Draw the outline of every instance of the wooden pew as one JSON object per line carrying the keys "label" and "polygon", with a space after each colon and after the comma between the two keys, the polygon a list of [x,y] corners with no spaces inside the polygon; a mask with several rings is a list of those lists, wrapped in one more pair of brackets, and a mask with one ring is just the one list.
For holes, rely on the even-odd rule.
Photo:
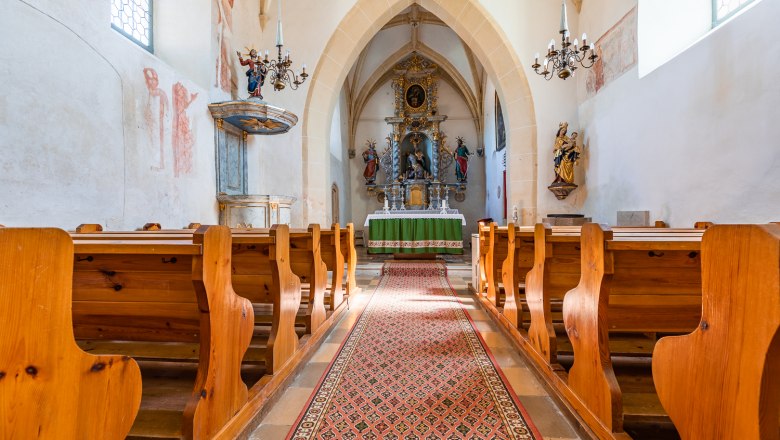
{"label": "wooden pew", "polygon": [[137,358],[142,369],[144,389],[140,412],[130,436],[140,437],[159,434],[189,438],[210,438],[247,402],[248,391],[240,375],[241,364],[252,336],[253,318],[249,301],[236,295],[231,284],[231,236],[228,228],[219,226],[204,227],[189,236],[178,235],[168,238],[158,236],[153,240],[124,239],[116,235],[101,239],[90,239],[90,234],[74,234],[73,330],[83,349],[99,353],[123,353]]}
{"label": "wooden pew", "polygon": [[[289,230],[289,269],[299,280],[298,289],[299,305],[293,318],[306,327],[302,334],[311,334],[319,328],[327,317],[324,301],[325,291],[327,287],[327,268],[321,254],[322,247],[320,226],[312,223],[307,230]],[[250,289],[263,289],[268,281],[257,277],[270,274],[261,268],[269,265],[269,261],[264,258],[271,250],[262,238],[280,233],[273,229],[233,229],[234,253],[254,251],[250,253],[255,257],[242,267],[234,265],[234,279],[238,284],[250,283],[245,289],[240,289],[239,294],[243,292],[250,294]],[[255,305],[256,321],[266,322],[276,304],[268,301],[265,306]],[[306,302],[306,307],[299,307],[304,298]],[[244,243],[245,247],[236,247]],[[302,291],[303,283],[307,284]],[[297,336],[295,340],[296,346],[298,342]],[[260,268],[252,265],[260,265]]]}
{"label": "wooden pew", "polygon": [[[503,300],[499,311],[512,327],[519,329],[523,329],[523,311],[525,303],[525,291],[526,275],[533,266],[534,250],[534,227],[516,227],[512,222],[504,227],[496,227],[494,234],[495,242],[493,246],[494,253],[492,261],[499,273],[493,277],[502,280],[503,289]],[[502,295],[497,295],[495,299],[500,300]]]}
{"label": "wooden pew", "polygon": [[[292,271],[308,288],[302,292],[307,302],[306,308],[297,309],[298,321],[306,327],[300,334],[312,334],[326,318],[324,303],[324,295],[327,281],[326,266],[322,263],[319,225],[310,225],[308,229],[289,230],[289,249],[288,268],[281,271]],[[262,295],[249,297],[252,286],[259,289],[265,289],[272,284],[270,269],[251,269],[245,273],[239,273],[234,266],[233,271],[234,287],[244,282],[248,273],[259,277],[266,276],[263,285],[251,281],[247,288],[237,288],[237,293],[251,299],[265,298],[261,301],[254,301],[255,317],[256,323],[270,324],[273,314],[273,301]],[[272,229],[236,228],[231,230],[233,237],[233,252],[240,251],[243,247],[238,244],[252,245],[268,254],[268,247],[274,242],[274,238],[268,238],[272,233]],[[129,235],[125,232],[103,232],[86,236],[97,239],[108,239],[119,236],[124,239],[147,240],[181,237],[193,232],[186,230],[162,230],[158,231],[138,231]],[[256,262],[267,267],[270,261],[266,258]]]}
{"label": "wooden pew", "polygon": [[0,341],[0,439],[54,438],[60,439],[123,438],[128,434],[137,413],[141,399],[141,378],[138,365],[134,360],[121,356],[96,356],[85,353],[77,347],[73,337],[71,310],[73,267],[73,242],[64,231],[56,229],[3,228],[0,233],[0,319],[4,325]]}
{"label": "wooden pew", "polygon": [[340,235],[342,256],[343,255],[347,266],[346,283],[346,294],[347,298],[360,292],[361,289],[357,286],[356,277],[357,255],[355,245],[355,229],[353,223],[348,223],[345,229],[342,229]]}
{"label": "wooden pew", "polygon": [[528,338],[533,349],[532,357],[542,366],[550,366],[557,370],[561,369],[558,365],[558,334],[566,338],[565,332],[556,331],[555,325],[560,322],[564,296],[568,291],[577,286],[580,278],[581,262],[580,227],[553,227],[539,223],[534,226],[534,263],[526,278],[526,297],[530,318],[530,325],[528,329]]}
{"label": "wooden pew", "polygon": [[689,335],[662,338],[657,342],[652,361],[653,375],[660,399],[683,439],[780,439],[780,380],[776,377],[780,368],[780,225],[722,226],[713,225],[705,232],[702,245],[703,297],[702,317],[697,329]]}
{"label": "wooden pew", "polygon": [[91,233],[104,231],[102,225],[98,224],[80,224],[80,225],[76,227],[75,232],[80,233]]}
{"label": "wooden pew", "polygon": [[696,327],[701,313],[701,266],[700,262],[701,230],[668,230],[645,228],[611,230],[596,224],[587,224],[582,227],[581,279],[577,287],[566,294],[563,305],[563,312],[566,329],[574,351],[574,363],[568,373],[568,384],[582,403],[611,432],[622,432],[624,425],[640,423],[663,425],[668,419],[658,403],[651,380],[631,369],[623,376],[615,374],[609,340],[615,332],[651,333],[658,332],[669,333],[689,331]]}
{"label": "wooden pew", "polygon": [[495,230],[497,226],[495,222],[479,222],[478,227],[480,256],[479,257],[479,271],[480,275],[479,284],[477,287],[477,294],[488,299],[491,304],[495,304],[498,294],[496,289],[493,246],[495,239]]}
{"label": "wooden pew", "polygon": [[328,290],[328,300],[329,310],[333,311],[341,304],[344,298],[344,290],[345,286],[344,277],[345,271],[344,269],[345,259],[341,249],[341,229],[339,223],[334,223],[330,230],[321,230],[321,237],[322,242],[321,249],[321,256],[326,265],[327,269],[331,273],[329,277]]}
{"label": "wooden pew", "polygon": [[[282,369],[298,349],[299,337],[295,329],[295,323],[301,303],[301,289],[300,278],[294,274],[291,263],[290,232],[286,225],[275,225],[268,231],[251,230],[240,232],[234,229],[233,262],[233,282],[237,293],[251,301],[255,312],[255,319],[259,321],[255,331],[256,338],[268,335],[268,350],[266,360],[266,373],[273,374]],[[313,276],[316,280],[322,276]]]}

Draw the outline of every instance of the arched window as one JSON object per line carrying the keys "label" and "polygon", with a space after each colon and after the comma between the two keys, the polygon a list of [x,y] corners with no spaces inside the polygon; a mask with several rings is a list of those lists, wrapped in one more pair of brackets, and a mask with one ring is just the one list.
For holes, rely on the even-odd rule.
{"label": "arched window", "polygon": [[152,0],[112,0],[111,7],[111,27],[148,51],[153,53],[153,37],[152,4]]}
{"label": "arched window", "polygon": [[712,26],[713,28],[731,17],[754,0],[712,0]]}

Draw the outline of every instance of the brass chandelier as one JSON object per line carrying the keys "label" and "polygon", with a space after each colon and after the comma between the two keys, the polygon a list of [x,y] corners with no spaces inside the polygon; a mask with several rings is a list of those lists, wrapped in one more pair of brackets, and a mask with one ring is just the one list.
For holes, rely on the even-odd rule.
{"label": "brass chandelier", "polygon": [[302,64],[302,70],[300,74],[296,75],[291,68],[292,64],[289,49],[282,57],[283,45],[282,15],[281,0],[278,0],[278,7],[277,36],[276,38],[277,60],[269,59],[269,51],[265,50],[265,55],[262,61],[268,71],[269,80],[273,85],[275,91],[279,91],[284,89],[286,85],[295,90],[304,82],[309,75],[306,72],[306,65]]}
{"label": "brass chandelier", "polygon": [[585,33],[582,34],[582,46],[579,46],[579,41],[575,38],[573,44],[570,40],[567,18],[566,1],[562,0],[561,24],[560,28],[561,40],[561,47],[556,49],[554,39],[550,41],[546,57],[539,64],[539,53],[536,53],[532,67],[536,73],[543,76],[546,80],[550,80],[557,73],[558,77],[564,80],[573,75],[575,70],[580,66],[587,69],[592,67],[598,57],[595,52],[595,46],[589,45]]}

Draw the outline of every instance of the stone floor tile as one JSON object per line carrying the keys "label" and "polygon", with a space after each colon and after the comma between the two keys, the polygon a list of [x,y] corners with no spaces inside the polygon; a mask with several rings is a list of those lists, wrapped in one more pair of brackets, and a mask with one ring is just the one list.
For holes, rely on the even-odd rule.
{"label": "stone floor tile", "polygon": [[533,423],[545,438],[551,437],[566,438],[578,438],[578,436],[573,428],[554,403],[550,397],[544,396],[518,396],[522,404],[530,415]]}
{"label": "stone floor tile", "polygon": [[250,440],[285,440],[287,433],[291,430],[291,425],[278,425],[262,424],[251,435]]}
{"label": "stone floor tile", "polygon": [[488,321],[492,319],[487,315],[487,313],[480,309],[475,309],[477,310],[468,310],[469,315],[473,321]]}
{"label": "stone floor tile", "polygon": [[314,387],[296,387],[292,386],[284,390],[282,397],[273,405],[271,410],[262,421],[261,424],[284,425],[292,425],[295,421],[314,390]]}
{"label": "stone floor tile", "polygon": [[349,333],[349,329],[345,328],[333,328],[325,341],[329,343],[341,343]]}
{"label": "stone floor tile", "polygon": [[517,349],[514,346],[506,348],[491,348],[491,352],[499,366],[503,369],[506,368],[526,365],[525,361],[517,351]]}
{"label": "stone floor tile", "polygon": [[511,344],[504,335],[498,332],[480,332],[481,336],[485,341],[488,347],[493,348],[510,348]]}
{"label": "stone floor tile", "polygon": [[496,332],[499,330],[493,322],[488,320],[474,320],[474,326],[479,333],[486,332]]}
{"label": "stone floor tile", "polygon": [[317,386],[329,364],[329,362],[308,362],[307,364],[298,375],[294,381],[293,386],[305,388],[313,388]]}
{"label": "stone floor tile", "polygon": [[533,373],[525,367],[511,367],[503,368],[502,366],[502,371],[517,395],[530,396],[545,396],[548,394],[544,388]]}
{"label": "stone floor tile", "polygon": [[311,358],[310,362],[324,362],[329,363],[333,358],[338,351],[340,347],[341,343],[323,343],[320,347]]}

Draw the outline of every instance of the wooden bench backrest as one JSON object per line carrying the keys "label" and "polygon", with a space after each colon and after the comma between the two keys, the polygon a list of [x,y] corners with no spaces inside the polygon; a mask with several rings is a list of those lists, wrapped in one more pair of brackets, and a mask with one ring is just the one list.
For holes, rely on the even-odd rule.
{"label": "wooden bench backrest", "polygon": [[341,249],[341,229],[339,223],[334,223],[330,230],[325,230],[321,231],[322,243],[321,254],[324,261],[330,274],[330,310],[334,310],[340,305],[343,299],[345,283],[344,268],[345,261]]}
{"label": "wooden bench backrest", "polygon": [[294,322],[301,303],[301,286],[299,277],[294,274],[290,266],[290,233],[288,225],[275,225],[266,232],[255,230],[240,232],[234,229],[233,262],[233,282],[237,293],[249,299],[254,303],[273,304],[273,318],[271,335],[268,341],[266,355],[266,368],[268,372],[273,373],[281,369],[297,350],[299,339],[295,331]]}
{"label": "wooden bench backrest", "polygon": [[193,286],[194,263],[193,256],[201,254],[201,246],[186,240],[170,240],[164,241],[80,240],[76,236],[73,281],[73,307],[74,331],[77,339],[100,339],[113,340],[198,342],[200,338],[200,314],[198,297]]}
{"label": "wooden bench backrest", "polygon": [[689,327],[700,311],[700,273],[699,252],[701,231],[685,230],[665,230],[648,228],[612,230],[590,222],[582,227],[581,245],[582,249],[581,279],[578,286],[565,295],[563,311],[566,329],[574,351],[574,363],[568,375],[569,386],[604,425],[616,432],[622,431],[622,396],[613,372],[609,344],[609,331],[678,331]]}
{"label": "wooden bench backrest", "polygon": [[589,223],[582,226],[581,247],[581,279],[577,286],[566,294],[563,305],[564,319],[568,335],[574,350],[574,363],[568,373],[568,384],[586,407],[607,429],[616,432],[622,431],[622,396],[613,370],[608,347],[607,308],[608,295],[601,295],[601,286],[609,277],[611,262],[606,260],[605,241],[611,239],[613,232],[593,223]]}
{"label": "wooden bench backrest", "polygon": [[128,433],[139,408],[141,397],[141,378],[137,363],[130,358],[119,356],[96,356],[85,353],[74,343],[72,325],[71,306],[73,259],[73,244],[66,232],[55,229],[30,229],[2,228],[0,233],[0,320],[3,324],[0,350],[0,438],[47,438],[70,439],[99,438],[124,438]]}
{"label": "wooden bench backrest", "polygon": [[203,226],[193,234],[156,235],[157,240],[143,239],[130,240],[92,239],[88,236],[75,235],[74,290],[73,314],[75,336],[87,339],[150,341],[187,341],[200,343],[199,363],[195,386],[184,412],[183,432],[186,437],[208,438],[217,432],[247,401],[248,391],[240,376],[240,365],[252,337],[254,317],[250,301],[235,294],[231,281],[231,232],[226,226]]}
{"label": "wooden bench backrest", "polygon": [[660,399],[683,439],[777,439],[780,434],[780,381],[777,377],[780,366],[780,225],[723,226],[715,225],[707,229],[702,243],[703,283],[703,310],[700,326],[690,335],[663,338],[657,343],[653,355],[653,376]]}
{"label": "wooden bench backrest", "polygon": [[356,294],[358,290],[356,278],[357,255],[355,245],[355,229],[353,223],[347,223],[346,228],[342,228],[340,235],[341,245],[341,250],[346,266],[347,264],[346,285],[346,296]]}
{"label": "wooden bench backrest", "polygon": [[493,256],[493,249],[496,224],[494,221],[490,223],[480,223],[478,227],[480,248],[480,260],[479,264],[481,277],[480,280],[479,293],[488,298],[493,304],[497,296],[494,278],[495,274]]}
{"label": "wooden bench backrest", "polygon": [[309,283],[309,294],[307,314],[311,320],[309,332],[316,330],[326,319],[326,312],[324,302],[324,297],[327,284],[327,267],[322,258],[322,246],[320,226],[316,224],[311,224],[306,231],[296,231],[290,233],[290,256],[292,272],[298,276],[302,282]]}
{"label": "wooden bench backrest", "polygon": [[701,313],[701,268],[700,249],[701,231],[691,230],[669,230],[665,233],[652,231],[630,232],[615,229],[613,239],[606,242],[607,260],[611,262],[611,277],[608,289],[609,298],[608,319],[610,331],[643,332],[685,332],[693,330],[698,323]]}
{"label": "wooden bench backrest", "polygon": [[493,261],[499,272],[494,276],[494,280],[501,280],[505,290],[505,298],[502,313],[512,326],[520,328],[523,318],[521,302],[521,284],[525,284],[527,272],[532,268],[534,254],[533,229],[526,227],[516,227],[512,222],[505,227],[497,228],[494,237],[495,241]]}

